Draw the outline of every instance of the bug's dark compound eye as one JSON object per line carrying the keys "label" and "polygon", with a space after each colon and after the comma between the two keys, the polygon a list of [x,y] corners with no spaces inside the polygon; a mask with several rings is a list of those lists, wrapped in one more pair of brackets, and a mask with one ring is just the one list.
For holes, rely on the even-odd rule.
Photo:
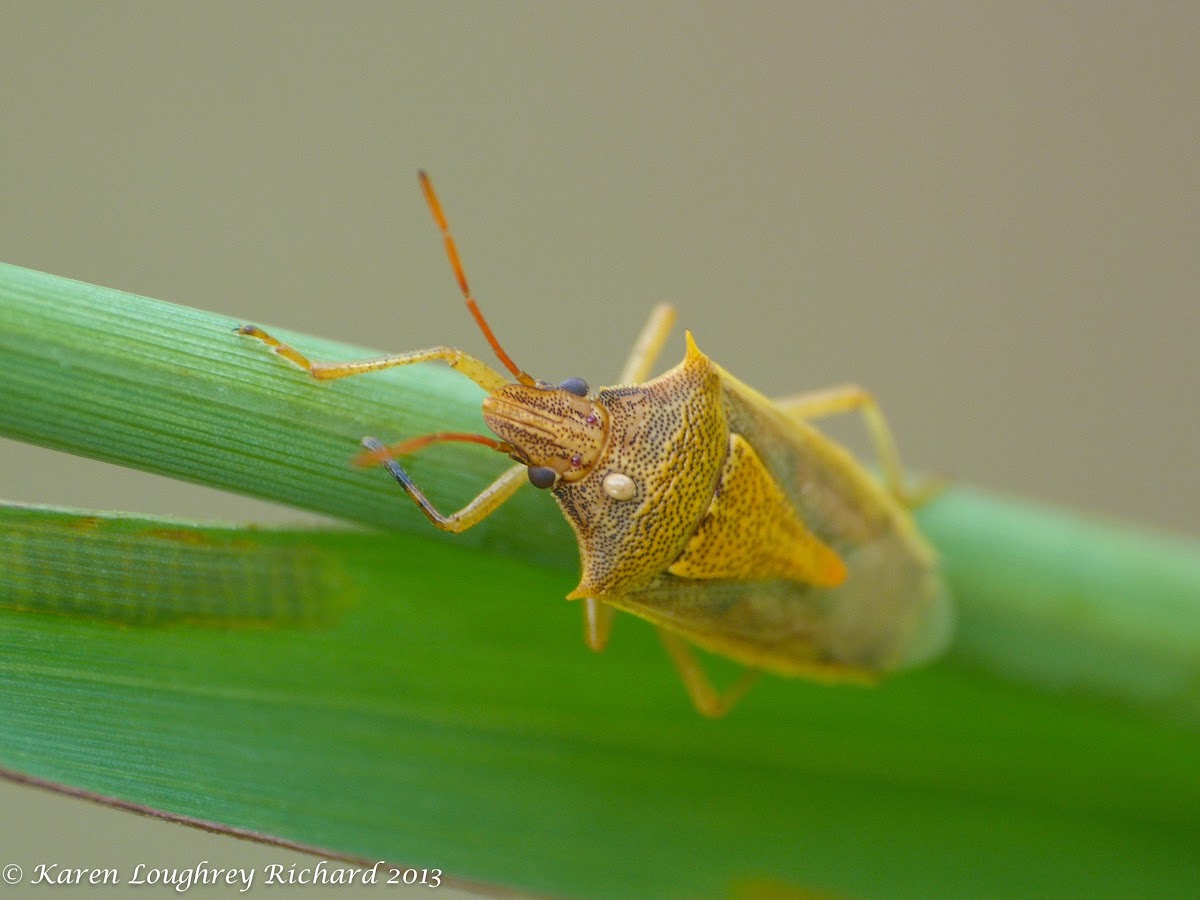
{"label": "bug's dark compound eye", "polygon": [[556,474],[554,470],[548,467],[528,467],[528,476],[531,484],[540,489],[547,489],[553,487],[556,479]]}
{"label": "bug's dark compound eye", "polygon": [[560,388],[568,392],[581,397],[586,397],[589,392],[589,387],[586,381],[581,378],[573,377],[565,380],[560,384]]}

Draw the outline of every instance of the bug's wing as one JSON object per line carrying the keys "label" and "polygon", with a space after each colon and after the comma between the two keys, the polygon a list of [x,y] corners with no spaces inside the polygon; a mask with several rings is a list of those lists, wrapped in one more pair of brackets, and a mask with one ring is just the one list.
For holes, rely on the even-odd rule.
{"label": "bug's wing", "polygon": [[752,667],[779,674],[828,680],[872,681],[880,675],[921,664],[941,652],[949,637],[952,624],[951,606],[937,573],[889,573],[902,580],[903,593],[889,593],[878,569],[867,586],[852,581],[831,590],[781,580],[753,582],[740,581],[700,582],[663,575],[636,591],[603,598],[613,605],[681,635],[701,647]]}
{"label": "bug's wing", "polygon": [[747,441],[739,434],[731,434],[717,485],[705,511],[679,557],[666,569],[669,574],[692,579],[762,579],[781,578],[827,587],[839,585],[848,575],[843,559],[801,522],[791,501]]}
{"label": "bug's wing", "polygon": [[631,591],[604,600],[685,636],[701,646],[753,666],[784,674],[835,679],[869,676],[917,664],[943,650],[952,630],[952,608],[940,577],[933,552],[917,532],[906,510],[845,450],[808,425],[791,420],[762,395],[720,370],[724,411],[730,430],[751,445],[808,530],[842,557],[848,573],[843,583],[824,587],[794,579],[695,579],[664,573]]}

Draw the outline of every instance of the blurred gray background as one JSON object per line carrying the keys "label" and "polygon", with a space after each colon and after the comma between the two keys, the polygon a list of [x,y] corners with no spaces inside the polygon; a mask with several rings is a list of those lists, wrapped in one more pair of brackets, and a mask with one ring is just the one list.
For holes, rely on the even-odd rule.
{"label": "blurred gray background", "polygon": [[[659,3],[644,4],[4,3],[0,10],[0,260],[150,296],[391,351],[451,342],[482,355],[487,348],[464,311],[415,181],[416,169],[428,168],[440,189],[476,293],[512,356],[541,378],[611,379],[652,304],[670,298],[707,354],[753,385],[780,394],[856,380],[878,393],[910,466],[1067,506],[1193,534],[1200,533],[1199,302],[1200,7],[1194,3],[945,4]],[[287,856],[9,786],[0,786],[0,805],[31,810],[0,820],[0,848],[30,863],[51,854],[71,865],[129,860],[232,863],[234,853],[271,861]],[[0,498],[219,519],[302,520],[303,514],[35,448],[0,441]],[[679,334],[667,348],[672,363],[683,351]]]}

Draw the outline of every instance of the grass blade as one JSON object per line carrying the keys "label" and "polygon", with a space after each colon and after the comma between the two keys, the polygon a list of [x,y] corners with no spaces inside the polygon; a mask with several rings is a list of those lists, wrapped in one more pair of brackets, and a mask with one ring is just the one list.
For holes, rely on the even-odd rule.
{"label": "grass blade", "polygon": [[[569,896],[717,896],[762,881],[861,896],[1189,895],[1195,893],[1194,834],[1200,822],[1199,735],[1101,703],[1072,702],[947,663],[869,690],[768,679],[725,721],[694,715],[648,626],[622,618],[608,653],[593,655],[581,646],[576,606],[559,601],[570,575],[411,535],[268,529],[227,533],[248,553],[304,547],[309,559],[336,555],[341,613],[326,627],[231,627],[214,619],[164,628],[0,608],[0,767],[181,814],[355,855],[441,868],[459,878]],[[119,573],[132,546],[195,531],[193,564],[223,542],[223,530],[129,517],[73,529],[78,513],[0,509],[0,533],[41,531],[43,541],[92,542],[97,573]],[[164,582],[190,583],[195,573],[183,564],[162,575]],[[48,579],[58,578],[55,560],[69,555],[48,553]]]}
{"label": "grass blade", "polygon": [[[440,430],[481,431],[478,387],[443,367],[424,364],[331,383],[318,383],[266,351],[258,342],[232,334],[236,320],[0,263],[0,434],[328,514],[345,520],[443,539],[380,471],[357,471],[347,464],[364,432],[389,440]],[[921,510],[918,518],[943,554],[962,622],[954,651],[963,658],[1056,689],[1072,686],[1153,706],[1200,724],[1200,549],[1193,543],[1100,523],[962,488],[952,488]],[[548,495],[528,489],[479,526],[451,539],[459,546],[482,548],[563,571],[577,572],[577,554],[569,531]],[[422,452],[408,464],[413,477],[446,509],[456,508],[503,469],[506,461],[479,447],[459,446]],[[355,359],[378,353],[278,330],[315,359]]]}
{"label": "grass blade", "polygon": [[[380,470],[358,470],[349,463],[365,433],[388,441],[439,430],[483,431],[479,387],[441,365],[418,365],[335,382],[317,383],[252,339],[232,334],[238,320],[0,263],[0,435],[274,501],[369,525],[427,531],[428,523]],[[526,490],[493,517],[454,541],[564,568],[576,566],[573,538],[547,495]],[[411,462],[411,473],[443,506],[457,508],[506,467],[508,460],[477,446],[453,446],[421,454]],[[379,353],[282,331],[277,336],[295,342],[315,359],[357,359]]]}

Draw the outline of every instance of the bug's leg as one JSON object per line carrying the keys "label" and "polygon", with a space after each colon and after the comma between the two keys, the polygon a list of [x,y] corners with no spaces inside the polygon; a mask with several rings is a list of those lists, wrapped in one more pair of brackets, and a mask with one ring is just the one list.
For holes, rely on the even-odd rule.
{"label": "bug's leg", "polygon": [[712,717],[720,717],[726,714],[756,682],[762,672],[755,669],[746,669],[736,682],[722,692],[717,690],[702,667],[692,648],[684,639],[661,627],[656,628],[669,656],[676,667],[693,704],[701,714]]}
{"label": "bug's leg", "polygon": [[789,415],[805,421],[825,416],[851,412],[860,412],[876,450],[885,483],[891,492],[904,503],[914,506],[918,498],[906,488],[898,450],[890,428],[875,398],[863,388],[853,384],[781,398],[774,401]]}
{"label": "bug's leg", "polygon": [[603,651],[607,644],[611,631],[614,611],[611,606],[595,598],[585,598],[583,607],[585,640],[589,648],[597,652]]}
{"label": "bug's leg", "polygon": [[676,318],[676,310],[668,304],[660,304],[654,308],[647,322],[643,328],[619,377],[618,383],[623,385],[639,383],[645,381],[668,336]]}
{"label": "bug's leg", "polygon": [[362,443],[372,459],[382,463],[437,528],[454,533],[459,533],[477,524],[493,512],[511,497],[527,480],[527,467],[521,464],[514,465],[503,473],[460,510],[448,516],[441,514],[415,485],[399,463],[388,454],[388,449],[374,438],[364,438]]}
{"label": "bug's leg", "polygon": [[364,466],[385,464],[390,459],[412,453],[434,443],[458,442],[480,444],[507,455],[514,449],[511,444],[483,435],[471,433],[447,432],[438,432],[408,439],[390,446],[383,446],[372,440],[372,449],[365,450],[352,460],[355,465]]}
{"label": "bug's leg", "polygon": [[438,347],[352,362],[313,362],[288,345],[280,341],[256,326],[245,325],[235,329],[236,333],[251,336],[265,343],[275,352],[318,380],[331,380],[405,365],[441,359],[490,393],[507,383],[507,379],[482,361],[459,350],[448,347]]}

